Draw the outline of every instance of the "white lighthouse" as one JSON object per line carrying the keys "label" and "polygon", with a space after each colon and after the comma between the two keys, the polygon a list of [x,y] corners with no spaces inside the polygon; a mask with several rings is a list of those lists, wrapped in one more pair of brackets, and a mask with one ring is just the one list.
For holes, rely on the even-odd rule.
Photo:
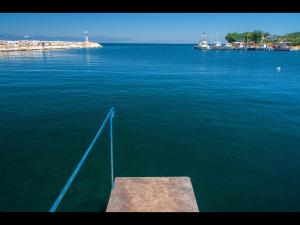
{"label": "white lighthouse", "polygon": [[89,42],[88,37],[88,31],[85,31],[84,33],[85,37],[85,41],[86,43]]}

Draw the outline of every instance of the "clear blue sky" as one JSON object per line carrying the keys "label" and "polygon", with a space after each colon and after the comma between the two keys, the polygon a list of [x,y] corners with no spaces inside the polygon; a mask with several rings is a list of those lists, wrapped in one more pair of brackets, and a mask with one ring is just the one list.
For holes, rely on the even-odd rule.
{"label": "clear blue sky", "polygon": [[88,29],[90,37],[108,37],[128,39],[129,42],[159,42],[163,43],[170,42],[195,43],[199,40],[202,32],[206,32],[208,39],[215,39],[217,35],[220,40],[224,41],[224,35],[228,32],[236,32],[252,31],[256,29],[263,30],[275,34],[284,34],[290,32],[300,31],[300,13],[284,13],[280,14],[270,13],[253,13],[251,14],[241,13],[163,13],[99,13],[95,14],[91,13],[57,13],[59,14],[41,13],[28,14],[26,13],[0,13],[0,33],[24,35],[67,36],[78,37],[82,36],[84,31]]}

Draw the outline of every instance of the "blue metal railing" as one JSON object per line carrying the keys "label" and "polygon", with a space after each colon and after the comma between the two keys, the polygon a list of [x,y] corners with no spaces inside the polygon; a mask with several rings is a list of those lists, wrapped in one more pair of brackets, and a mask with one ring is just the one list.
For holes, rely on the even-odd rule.
{"label": "blue metal railing", "polygon": [[114,116],[114,108],[112,107],[108,113],[105,119],[101,125],[90,145],[87,149],[80,161],[73,172],[65,185],[56,199],[49,211],[50,212],[55,212],[60,203],[73,181],[77,174],[81,168],[87,157],[101,133],[105,125],[109,118],[110,128],[110,145],[111,165],[111,187],[113,190],[114,184],[113,161],[113,128],[112,124]]}

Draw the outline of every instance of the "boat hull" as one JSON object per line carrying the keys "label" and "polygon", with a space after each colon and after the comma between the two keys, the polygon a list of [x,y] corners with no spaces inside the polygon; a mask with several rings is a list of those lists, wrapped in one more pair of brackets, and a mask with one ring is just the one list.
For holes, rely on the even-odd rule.
{"label": "boat hull", "polygon": [[196,47],[195,45],[194,49],[201,50],[212,50],[210,48]]}
{"label": "boat hull", "polygon": [[273,51],[290,51],[290,49],[280,48],[274,48]]}

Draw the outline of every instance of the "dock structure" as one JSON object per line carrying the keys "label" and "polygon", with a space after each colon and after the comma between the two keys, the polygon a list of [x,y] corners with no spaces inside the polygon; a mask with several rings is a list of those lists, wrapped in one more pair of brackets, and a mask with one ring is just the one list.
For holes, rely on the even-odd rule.
{"label": "dock structure", "polygon": [[13,51],[17,51],[38,50],[43,50],[62,49],[66,49],[87,48],[99,48],[104,47],[98,43],[94,42],[84,41],[86,42],[80,42],[60,41],[49,41],[29,40],[9,41],[4,40],[0,40],[0,52]]}
{"label": "dock structure", "polygon": [[199,212],[191,181],[189,177],[115,177],[114,187],[111,193],[106,212]]}
{"label": "dock structure", "polygon": [[73,181],[82,167],[89,154],[92,150],[104,127],[108,123],[109,127],[110,139],[111,178],[111,187],[112,189],[106,212],[199,212],[191,181],[189,177],[114,177],[113,148],[113,119],[115,116],[115,112],[114,107],[111,107],[95,136],[79,162],[73,171],[71,175],[53,203],[48,212],[55,213],[57,209]]}

